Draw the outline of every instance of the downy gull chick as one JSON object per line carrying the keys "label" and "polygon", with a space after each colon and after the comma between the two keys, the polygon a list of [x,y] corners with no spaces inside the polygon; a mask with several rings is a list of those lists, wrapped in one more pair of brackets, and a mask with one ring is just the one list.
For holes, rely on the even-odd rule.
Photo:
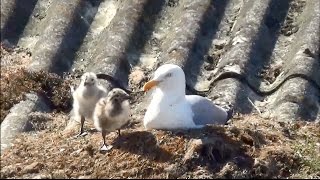
{"label": "downy gull chick", "polygon": [[87,133],[84,133],[84,127],[83,129],[85,119],[92,119],[94,110],[95,107],[100,98],[105,97],[107,94],[107,90],[100,85],[99,86],[96,74],[92,72],[86,72],[81,76],[81,80],[80,84],[76,90],[75,91],[73,87],[71,87],[71,91],[73,99],[73,107],[72,112],[74,116],[76,121],[80,121],[81,125],[80,126],[80,131],[77,137],[85,135]]}
{"label": "downy gull chick", "polygon": [[129,99],[131,99],[129,95],[123,90],[119,88],[114,88],[108,93],[107,97],[103,98],[100,99],[95,107],[93,119],[94,119],[94,124],[97,130],[101,132],[103,140],[103,144],[101,148],[102,151],[109,150],[113,147],[111,145],[107,146],[105,140],[106,133],[118,130],[118,134],[120,137],[120,129],[129,122],[130,114],[130,108]]}

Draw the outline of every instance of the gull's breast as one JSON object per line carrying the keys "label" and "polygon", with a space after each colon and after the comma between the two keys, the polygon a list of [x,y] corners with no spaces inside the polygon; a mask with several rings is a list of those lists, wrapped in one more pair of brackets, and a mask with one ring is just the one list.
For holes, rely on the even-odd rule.
{"label": "gull's breast", "polygon": [[194,126],[194,124],[192,120],[193,114],[190,105],[184,100],[183,100],[173,103],[167,103],[163,102],[155,104],[151,103],[148,109],[144,118],[144,126],[148,129],[170,129],[189,128]]}

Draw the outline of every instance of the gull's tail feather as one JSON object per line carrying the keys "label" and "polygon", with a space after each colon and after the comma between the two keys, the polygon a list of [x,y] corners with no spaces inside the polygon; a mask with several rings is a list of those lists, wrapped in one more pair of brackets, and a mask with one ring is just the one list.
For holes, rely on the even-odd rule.
{"label": "gull's tail feather", "polygon": [[96,75],[98,79],[103,79],[108,81],[111,82],[112,85],[114,86],[122,89],[129,94],[133,92],[127,89],[122,85],[120,84],[122,83],[118,82],[120,81],[110,75],[101,73],[99,73],[97,74]]}

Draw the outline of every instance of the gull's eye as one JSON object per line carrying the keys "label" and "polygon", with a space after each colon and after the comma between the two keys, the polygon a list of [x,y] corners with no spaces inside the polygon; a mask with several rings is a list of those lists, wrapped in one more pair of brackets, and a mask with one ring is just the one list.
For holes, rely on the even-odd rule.
{"label": "gull's eye", "polygon": [[171,77],[172,75],[172,73],[168,73],[165,77]]}
{"label": "gull's eye", "polygon": [[91,79],[91,81],[94,81],[94,79]]}

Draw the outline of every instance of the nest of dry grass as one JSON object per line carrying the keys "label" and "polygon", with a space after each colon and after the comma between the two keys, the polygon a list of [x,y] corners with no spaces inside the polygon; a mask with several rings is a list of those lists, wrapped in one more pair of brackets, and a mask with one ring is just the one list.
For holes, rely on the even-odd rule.
{"label": "nest of dry grass", "polygon": [[[302,141],[305,136],[312,138],[319,138],[320,127],[313,124],[308,124],[301,122],[294,124],[276,122],[269,119],[263,119],[256,116],[247,116],[235,118],[231,124],[226,126],[209,126],[201,130],[177,131],[172,132],[152,130],[146,131],[140,127],[123,129],[122,136],[118,137],[116,131],[107,135],[107,142],[115,147],[109,152],[103,155],[99,150],[101,143],[101,135],[97,132],[92,132],[84,138],[73,138],[79,128],[76,126],[70,131],[64,131],[66,126],[65,120],[68,116],[60,114],[50,114],[53,120],[48,122],[47,128],[35,133],[25,133],[18,137],[11,148],[6,150],[1,156],[1,178],[31,178],[40,176],[50,178],[181,178],[286,178],[299,174],[304,165],[304,159],[308,155],[299,156],[294,148],[298,139]],[[313,170],[306,177],[315,177],[319,176]],[[286,133],[291,132],[289,137]]]}

